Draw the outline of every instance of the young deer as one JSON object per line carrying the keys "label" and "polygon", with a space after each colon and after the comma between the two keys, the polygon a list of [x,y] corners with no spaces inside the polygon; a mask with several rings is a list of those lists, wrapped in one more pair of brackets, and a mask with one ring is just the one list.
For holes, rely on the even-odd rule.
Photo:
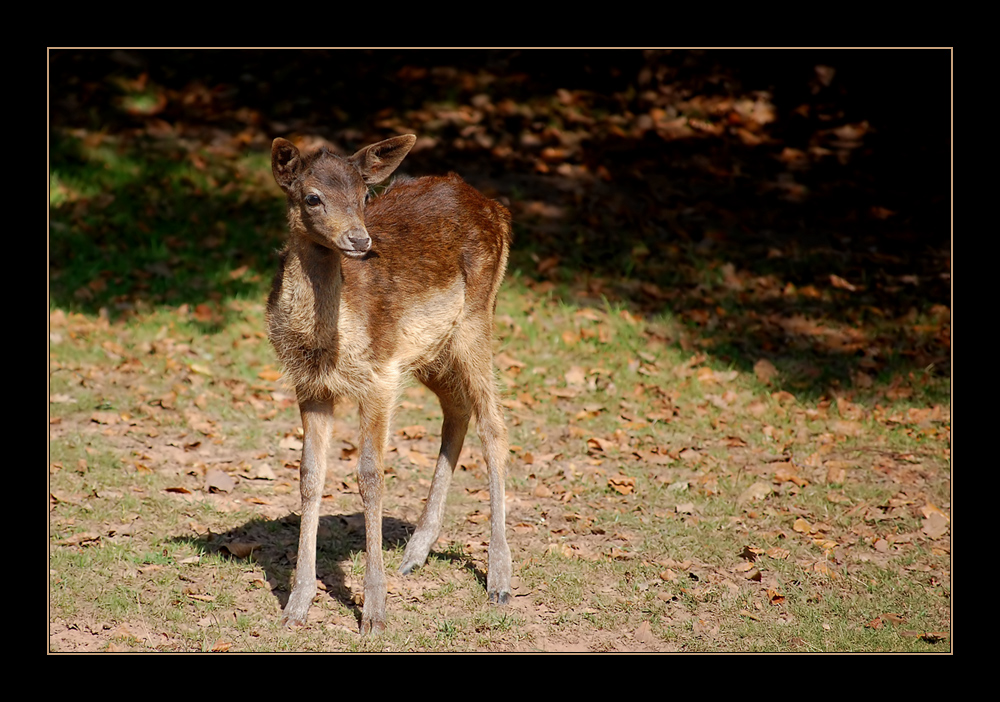
{"label": "young deer", "polygon": [[300,470],[302,511],[295,583],[282,617],[286,625],[303,624],[316,591],[316,536],[336,399],[347,396],[359,402],[360,446],[357,476],[365,514],[367,559],[361,634],[376,633],[385,629],[386,578],[382,552],[383,459],[390,433],[390,422],[404,378],[412,374],[438,396],[443,412],[442,442],[427,502],[399,569],[405,574],[422,565],[439,535],[449,483],[474,413],[488,468],[491,512],[487,588],[490,603],[508,602],[512,565],[505,530],[504,484],[509,443],[492,370],[492,332],[497,293],[505,271],[511,237],[510,214],[502,205],[483,196],[456,175],[398,180],[380,196],[369,199],[368,187],[387,179],[417,141],[412,134],[374,143],[345,160],[325,150],[303,155],[290,141],[279,138],[272,143],[272,173],[286,195],[290,236],[267,303],[268,336],[297,395],[305,437]]}

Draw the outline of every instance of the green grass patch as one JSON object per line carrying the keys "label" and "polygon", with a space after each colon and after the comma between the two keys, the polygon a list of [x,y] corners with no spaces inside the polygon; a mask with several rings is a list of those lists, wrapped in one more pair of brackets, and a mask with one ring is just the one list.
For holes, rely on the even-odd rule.
{"label": "green grass patch", "polygon": [[[940,342],[942,310],[928,304],[900,322],[795,277],[794,260],[770,259],[751,277],[689,246],[624,250],[620,278],[587,278],[565,263],[546,274],[526,249],[517,256],[498,300],[495,357],[511,442],[507,514],[515,568],[513,603],[504,609],[486,606],[487,528],[486,471],[473,428],[456,471],[443,532],[426,565],[407,578],[395,574],[406,539],[422,509],[440,439],[441,413],[432,394],[416,385],[403,392],[387,458],[385,557],[390,573],[388,631],[368,640],[357,636],[365,560],[356,477],[357,408],[339,405],[322,510],[318,559],[320,586],[306,627],[289,632],[278,625],[295,566],[301,430],[296,407],[264,335],[263,304],[283,233],[283,207],[264,153],[218,153],[168,137],[151,141],[62,130],[53,134],[51,184],[49,600],[52,650],[207,651],[453,651],[538,650],[647,651],[948,651],[950,645],[950,380],[932,362],[914,369],[915,352]],[[579,252],[580,265],[601,250]],[[851,329],[864,322],[865,339]]]}

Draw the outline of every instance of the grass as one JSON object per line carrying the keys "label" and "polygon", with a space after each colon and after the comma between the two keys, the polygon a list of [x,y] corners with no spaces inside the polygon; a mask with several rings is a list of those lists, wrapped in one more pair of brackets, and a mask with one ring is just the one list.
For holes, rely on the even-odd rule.
{"label": "grass", "polygon": [[[390,576],[389,629],[382,637],[359,639],[357,594],[365,570],[352,444],[356,439],[355,407],[338,406],[336,439],[323,504],[319,558],[322,587],[305,628],[287,632],[278,623],[293,571],[297,531],[297,413],[263,333],[262,303],[282,230],[282,211],[262,155],[185,150],[182,145],[59,133],[54,140],[51,194],[49,606],[52,650],[202,651],[489,651],[502,650],[865,651],[950,651],[950,539],[931,522],[934,510],[950,515],[950,387],[947,377],[908,369],[900,355],[852,386],[849,355],[825,367],[814,343],[794,344],[775,361],[775,378],[756,374],[732,321],[744,303],[723,293],[726,275],[710,258],[694,259],[702,295],[714,295],[714,329],[669,304],[653,311],[615,289],[562,273],[538,282],[526,265],[512,269],[498,301],[497,365],[511,437],[508,523],[515,564],[514,604],[502,610],[485,605],[486,528],[485,475],[476,435],[471,433],[454,482],[443,536],[425,566],[408,578]],[[421,509],[437,448],[440,413],[430,393],[416,385],[404,393],[394,427],[425,426],[418,439],[394,433],[387,470],[386,559],[391,573]],[[925,309],[909,320],[916,334],[929,334],[937,314]],[[214,470],[235,481],[227,490],[209,485]],[[250,556],[231,556],[233,544],[255,544]],[[875,338],[890,324],[877,320]]]}

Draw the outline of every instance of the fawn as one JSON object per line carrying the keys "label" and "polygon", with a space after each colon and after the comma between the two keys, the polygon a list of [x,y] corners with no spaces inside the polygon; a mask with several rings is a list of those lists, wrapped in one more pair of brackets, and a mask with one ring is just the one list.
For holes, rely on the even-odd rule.
{"label": "fawn", "polygon": [[291,142],[277,137],[272,143],[272,174],[286,195],[290,235],[268,300],[266,317],[269,338],[297,395],[305,437],[300,468],[302,512],[295,582],[282,616],[287,625],[303,624],[316,591],[316,534],[335,404],[339,397],[353,398],[359,403],[360,443],[357,477],[365,515],[366,561],[361,634],[375,634],[385,629],[386,579],[382,550],[383,459],[389,438],[390,424],[404,377],[413,375],[437,395],[443,412],[442,441],[426,505],[404,553],[400,571],[405,574],[422,565],[440,532],[448,487],[473,414],[488,468],[491,513],[487,587],[489,603],[504,604],[509,599],[512,564],[505,532],[505,475],[509,449],[506,429],[493,374],[492,339],[496,297],[505,272],[511,238],[510,212],[454,175],[397,180],[380,195],[371,198],[368,187],[386,180],[412,148],[417,137],[405,134],[370,145],[344,159],[324,149],[304,155]]}

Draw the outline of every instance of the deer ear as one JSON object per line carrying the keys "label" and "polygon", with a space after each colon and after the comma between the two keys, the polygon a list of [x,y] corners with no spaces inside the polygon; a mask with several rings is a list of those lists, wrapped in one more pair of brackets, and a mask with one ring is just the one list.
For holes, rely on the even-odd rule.
{"label": "deer ear", "polygon": [[416,135],[404,135],[385,140],[368,146],[360,150],[347,160],[358,169],[366,183],[370,185],[381,182],[394,172],[416,142]]}
{"label": "deer ear", "polygon": [[288,140],[281,138],[275,138],[272,143],[272,173],[276,183],[286,192],[299,173],[302,162],[298,148]]}

